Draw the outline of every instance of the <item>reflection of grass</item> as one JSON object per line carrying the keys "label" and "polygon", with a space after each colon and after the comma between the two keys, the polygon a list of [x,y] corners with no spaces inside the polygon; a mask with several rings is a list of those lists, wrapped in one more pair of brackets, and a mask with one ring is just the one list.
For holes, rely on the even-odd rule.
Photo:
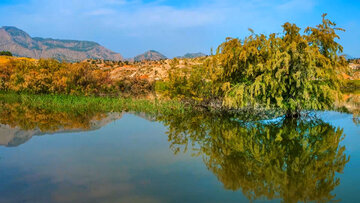
{"label": "reflection of grass", "polygon": [[143,112],[150,116],[156,116],[168,114],[172,112],[182,113],[188,108],[175,101],[162,101],[141,99],[121,98],[99,97],[72,96],[66,95],[37,95],[0,92],[0,123],[8,125],[12,127],[19,127],[25,130],[39,129],[44,132],[54,132],[60,129],[66,130],[79,129],[90,129],[94,120],[100,120],[107,117],[107,113],[112,112],[121,112],[125,111],[134,112]]}
{"label": "reflection of grass", "polygon": [[360,94],[360,80],[347,80],[345,83],[345,84],[343,88],[343,92],[345,93]]}
{"label": "reflection of grass", "polygon": [[[195,108],[178,101],[166,100],[152,100],[146,99],[99,97],[63,95],[50,95],[46,94],[42,95],[22,94],[4,92],[0,92],[0,123],[8,125],[12,127],[19,127],[25,130],[40,129],[41,131],[54,132],[60,129],[90,129],[93,120],[100,120],[106,117],[109,112],[122,112],[124,111],[136,113],[143,113],[153,118],[160,118],[167,115],[176,114],[180,114],[187,112],[210,113],[216,115],[225,115],[225,112],[211,111],[200,108]],[[230,117],[235,116],[240,120],[257,120],[261,118],[265,115],[254,112],[243,111],[242,114],[236,115],[230,114],[226,114]]]}
{"label": "reflection of grass", "polygon": [[5,103],[19,103],[36,108],[47,109],[54,111],[65,112],[71,111],[75,111],[81,113],[89,111],[108,112],[118,112],[125,111],[142,112],[151,114],[158,113],[164,113],[172,111],[182,111],[186,108],[178,102],[174,101],[164,101],[140,99],[122,98],[98,97],[73,96],[63,95],[36,95],[24,94],[8,93],[0,92],[0,102]]}

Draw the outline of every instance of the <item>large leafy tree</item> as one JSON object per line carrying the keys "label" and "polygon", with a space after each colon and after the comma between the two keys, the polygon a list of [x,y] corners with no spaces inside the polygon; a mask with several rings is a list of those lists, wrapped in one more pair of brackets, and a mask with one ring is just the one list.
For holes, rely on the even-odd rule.
{"label": "large leafy tree", "polygon": [[327,109],[332,107],[335,99],[340,96],[340,81],[339,74],[342,68],[346,66],[346,59],[338,54],[342,52],[342,46],[335,41],[340,37],[335,32],[343,29],[337,28],[335,23],[327,19],[324,13],[322,23],[314,27],[309,27],[305,29],[304,34],[299,33],[301,29],[294,24],[286,23],[283,26],[283,34],[257,35],[251,30],[253,34],[243,40],[235,38],[229,38],[217,48],[217,53],[214,57],[216,62],[208,63],[209,71],[214,77],[218,85],[213,87],[222,90],[217,94],[222,94],[224,105],[231,108],[239,108],[248,106],[284,109],[289,117],[297,117],[302,109],[314,110]]}

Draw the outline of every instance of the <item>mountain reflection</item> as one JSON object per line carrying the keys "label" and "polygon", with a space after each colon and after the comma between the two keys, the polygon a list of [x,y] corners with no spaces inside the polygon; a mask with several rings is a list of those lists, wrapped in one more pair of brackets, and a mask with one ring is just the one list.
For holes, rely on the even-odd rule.
{"label": "mountain reflection", "polygon": [[[297,120],[280,119],[271,121],[241,122],[231,116],[200,112],[186,112],[161,115],[139,115],[149,120],[158,120],[168,127],[168,136],[170,147],[175,153],[184,152],[188,150],[194,152],[196,156],[201,156],[206,166],[222,183],[226,189],[236,191],[240,189],[249,200],[262,199],[280,199],[284,202],[305,202],[309,201],[324,202],[335,200],[336,196],[331,192],[340,184],[340,180],[335,173],[341,173],[350,158],[344,153],[345,147],[339,144],[344,137],[343,130],[335,127],[319,119]],[[108,113],[92,111],[62,111],[51,109],[42,109],[29,106],[19,103],[2,103],[0,110],[0,145],[16,146],[25,142],[33,136],[48,133],[89,130],[97,129],[114,120],[121,118],[122,113]]]}
{"label": "mountain reflection", "polygon": [[107,113],[89,110],[85,111],[77,111],[73,109],[70,111],[62,111],[58,109],[44,109],[24,104],[20,102],[6,103],[2,101],[0,111],[0,145],[11,146],[17,146],[24,143],[29,140],[32,136],[53,133],[81,131],[85,131],[98,129],[112,121],[121,118],[122,114],[120,113]]}
{"label": "mountain reflection", "polygon": [[226,189],[233,190],[241,190],[249,200],[262,199],[280,199],[284,202],[306,202],[310,201],[325,202],[335,199],[335,195],[330,193],[340,184],[340,179],[335,176],[336,172],[341,173],[349,159],[344,152],[346,147],[338,145],[344,137],[342,129],[336,128],[318,119],[306,120],[289,120],[285,119],[269,122],[252,122],[242,123],[226,116],[206,114],[186,113],[188,114],[162,116],[161,120],[169,127],[168,135],[172,150],[176,153],[188,150],[196,151],[198,156],[202,156],[204,162],[210,171],[212,171],[223,184]]}

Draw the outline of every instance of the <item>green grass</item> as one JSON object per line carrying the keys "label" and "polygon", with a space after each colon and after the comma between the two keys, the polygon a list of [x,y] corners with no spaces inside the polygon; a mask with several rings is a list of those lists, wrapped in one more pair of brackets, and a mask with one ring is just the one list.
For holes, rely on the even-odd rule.
{"label": "green grass", "polygon": [[126,98],[96,97],[61,95],[43,95],[21,94],[4,92],[0,92],[0,102],[9,103],[20,103],[35,108],[47,109],[49,110],[62,112],[75,111],[80,113],[88,111],[109,112],[120,112],[124,111],[133,112],[142,112],[150,114],[156,114],[160,113],[163,114],[174,111],[185,111],[186,107],[179,102],[170,100],[163,101],[155,100],[138,99]]}

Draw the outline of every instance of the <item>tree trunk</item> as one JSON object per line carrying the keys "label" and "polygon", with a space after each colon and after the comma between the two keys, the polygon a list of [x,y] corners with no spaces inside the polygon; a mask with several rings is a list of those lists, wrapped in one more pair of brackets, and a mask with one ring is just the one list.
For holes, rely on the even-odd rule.
{"label": "tree trunk", "polygon": [[297,111],[292,111],[288,110],[286,114],[286,118],[299,118],[300,116],[300,111],[296,110]]}

